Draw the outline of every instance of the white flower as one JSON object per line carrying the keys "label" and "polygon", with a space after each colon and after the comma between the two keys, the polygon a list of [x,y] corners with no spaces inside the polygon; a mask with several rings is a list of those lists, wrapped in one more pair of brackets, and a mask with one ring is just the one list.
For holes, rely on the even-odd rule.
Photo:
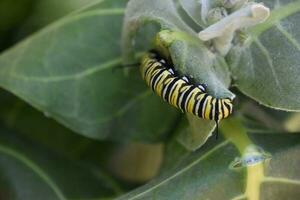
{"label": "white flower", "polygon": [[212,40],[215,47],[222,55],[226,55],[230,49],[232,45],[231,43],[235,33],[238,30],[256,25],[265,21],[269,17],[270,13],[270,9],[261,4],[255,3],[249,3],[249,4],[234,12],[228,16],[224,18],[218,22],[210,26],[199,33],[199,38],[204,41]]}

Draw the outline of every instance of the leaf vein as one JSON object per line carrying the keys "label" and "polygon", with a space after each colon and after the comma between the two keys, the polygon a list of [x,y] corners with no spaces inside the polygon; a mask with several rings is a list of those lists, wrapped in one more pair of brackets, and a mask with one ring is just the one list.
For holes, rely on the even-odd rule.
{"label": "leaf vein", "polygon": [[44,171],[38,166],[33,162],[23,155],[6,146],[0,145],[0,152],[1,152],[9,156],[14,158],[19,161],[23,163],[40,177],[54,192],[60,200],[66,200],[66,198],[63,194],[58,187]]}
{"label": "leaf vein", "polygon": [[281,87],[279,79],[275,70],[275,68],[273,64],[273,61],[268,51],[264,45],[258,40],[260,39],[255,39],[255,43],[256,43],[258,47],[266,58],[267,60],[267,62],[271,70],[271,72],[275,80],[275,82],[278,87],[280,91],[282,91],[282,87]]}
{"label": "leaf vein", "polygon": [[125,114],[131,107],[135,105],[135,103],[141,99],[143,99],[152,94],[151,90],[146,90],[146,91],[134,97],[120,108],[118,111],[111,115],[107,117],[98,119],[93,121],[91,121],[81,120],[81,122],[86,124],[89,125],[93,125],[101,123],[104,123],[113,120],[117,117],[119,117]]}
{"label": "leaf vein", "polygon": [[286,178],[274,177],[265,177],[263,180],[263,182],[270,182],[281,183],[285,183],[289,184],[298,185],[300,186],[300,180],[295,180]]}
{"label": "leaf vein", "polygon": [[216,146],[209,151],[207,152],[202,156],[198,159],[194,161],[188,165],[184,168],[174,174],[152,187],[151,187],[143,192],[140,193],[135,196],[127,199],[129,200],[133,200],[138,198],[156,189],[165,184],[171,180],[181,175],[193,167],[201,161],[205,159],[213,153],[223,147],[229,144],[230,143],[229,140],[225,140],[225,141]]}
{"label": "leaf vein", "polygon": [[299,52],[300,50],[300,45],[298,41],[287,31],[284,28],[280,23],[277,23],[276,26],[277,29],[287,38],[290,43],[298,49]]}
{"label": "leaf vein", "polygon": [[61,76],[47,77],[43,77],[25,76],[13,73],[10,75],[14,78],[24,81],[31,81],[47,83],[52,82],[57,82],[68,81],[76,79],[82,79],[95,73],[104,70],[120,65],[122,62],[121,58],[116,58],[96,66],[89,68],[83,71],[76,74],[67,75]]}
{"label": "leaf vein", "polygon": [[247,198],[245,194],[240,194],[242,195],[239,195],[231,199],[232,200],[245,200]]}

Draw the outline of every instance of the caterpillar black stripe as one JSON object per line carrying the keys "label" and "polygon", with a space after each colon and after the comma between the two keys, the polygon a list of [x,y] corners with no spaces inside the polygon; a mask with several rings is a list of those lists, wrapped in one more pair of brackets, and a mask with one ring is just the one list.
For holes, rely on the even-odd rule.
{"label": "caterpillar black stripe", "polygon": [[181,76],[176,73],[173,67],[168,65],[164,59],[160,57],[158,53],[154,51],[150,51],[142,58],[141,67],[141,73],[143,78],[146,82],[149,87],[159,96],[172,105],[180,109],[184,112],[191,113],[199,117],[204,119],[213,120],[217,123],[222,119],[226,118],[232,113],[233,109],[232,99],[228,98],[221,99],[212,97],[211,95],[207,94],[205,85],[201,84],[194,84],[190,77],[185,76]]}

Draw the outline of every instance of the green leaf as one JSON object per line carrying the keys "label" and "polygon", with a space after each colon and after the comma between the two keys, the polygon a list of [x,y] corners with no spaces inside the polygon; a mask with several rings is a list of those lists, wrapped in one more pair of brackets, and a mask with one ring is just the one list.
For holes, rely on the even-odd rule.
{"label": "green leaf", "polygon": [[272,108],[290,111],[300,111],[300,81],[299,77],[300,71],[300,39],[299,30],[300,24],[299,20],[300,0],[285,1],[264,1],[269,7],[273,8],[270,18],[266,22],[251,29],[249,37],[245,40],[245,46],[235,46],[231,51],[228,57],[229,64],[231,69],[235,84],[242,92],[264,105]]}
{"label": "green leaf", "polygon": [[299,121],[296,116],[300,113],[283,112],[285,111],[275,110],[258,104],[253,100],[248,99],[248,101],[242,106],[241,110],[244,124],[247,126],[249,132],[254,133],[270,133],[274,132],[283,133],[291,133],[300,131],[297,127],[299,125]]}
{"label": "green leaf", "polygon": [[[140,1],[138,0],[130,0],[127,6],[126,10],[123,28],[122,37],[122,42],[123,58],[124,62],[132,62],[132,53],[137,53],[136,45],[136,39],[138,35],[138,31],[142,29],[149,24],[159,26],[158,30],[153,30],[153,32],[149,37],[153,40],[157,32],[164,29],[177,31],[182,30],[195,35],[192,29],[182,20],[177,12],[176,6],[173,1],[169,0],[163,1],[155,0],[150,2],[145,0]],[[148,51],[152,48],[148,43]]]}
{"label": "green leaf", "polygon": [[83,159],[96,165],[99,164],[104,164],[104,160],[115,148],[116,144],[109,142],[102,142],[90,139],[77,134],[61,125],[54,120],[47,117],[21,100],[8,93],[9,92],[0,91],[0,121],[2,126],[18,133],[18,136],[23,137],[48,149],[49,149],[62,156],[71,159]]}
{"label": "green leaf", "polygon": [[[247,136],[235,123],[231,121],[226,124],[227,133],[225,138],[218,142],[214,139],[210,140],[200,149],[193,153],[183,152],[182,147],[172,143],[171,148],[167,148],[167,152],[174,160],[168,160],[168,164],[164,166],[166,172],[151,182],[119,198],[121,200],[152,199],[158,199],[162,200],[173,199],[187,199],[191,200],[202,199],[247,199],[258,199],[259,195],[263,199],[272,199],[276,200],[285,199],[298,199],[300,184],[300,173],[299,164],[300,160],[298,155],[300,151],[300,138],[295,135],[273,134],[255,134]],[[246,155],[240,153],[242,149],[249,146],[256,145],[264,149],[265,152],[271,153],[272,157],[269,162],[259,162],[253,165],[249,165],[239,169],[234,169],[230,168],[231,163],[238,157]]]}
{"label": "green leaf", "polygon": [[45,113],[45,115],[53,118],[76,132],[92,138],[101,139],[132,140],[140,140],[151,141],[162,139],[168,132],[169,128],[177,117],[177,113],[152,94],[145,86],[136,70],[128,75],[124,74],[122,70],[118,69],[121,65],[120,50],[120,42],[121,28],[124,10],[123,6],[126,1],[103,1],[103,9],[100,3],[93,5],[89,8],[84,8],[82,12],[75,12],[47,27],[4,53],[0,57],[0,86],[11,92]]}
{"label": "green leaf", "polygon": [[5,187],[0,184],[1,197],[5,199],[20,199],[24,200],[39,199],[58,199],[62,200],[69,199],[83,199],[103,197],[110,197],[119,194],[120,190],[116,185],[112,184],[111,178],[102,172],[101,169],[86,165],[82,165],[77,162],[69,160],[43,148],[38,145],[27,140],[21,137],[16,137],[16,135],[11,132],[4,131],[2,127],[0,135],[1,140],[0,147],[0,177],[6,182]]}
{"label": "green leaf", "polygon": [[[190,155],[181,160],[177,159],[178,163],[169,168],[168,173],[163,175],[146,185],[120,198],[121,200],[150,199],[159,199],[163,200],[168,199],[187,199],[191,200],[196,199],[228,199],[242,192],[242,178],[240,174],[228,171],[228,166],[232,158],[224,155],[234,155],[238,153],[226,142],[218,145],[214,148],[209,149],[205,147],[199,152]],[[211,142],[210,143],[210,147],[212,147]]]}
{"label": "green leaf", "polygon": [[201,16],[201,5],[199,1],[195,0],[179,0],[180,6],[183,8],[193,21],[201,27],[203,28],[205,27],[205,23],[202,21]]}
{"label": "green leaf", "polygon": [[22,26],[23,31],[26,31],[26,27],[28,29],[32,29],[32,26],[37,27],[45,26],[47,24],[75,10],[80,9],[86,5],[90,5],[96,2],[100,3],[99,2],[98,0],[66,0],[62,2],[58,0],[43,0],[45,1],[36,2],[36,4],[32,9],[32,13],[33,13],[30,17],[26,22],[25,26]]}
{"label": "green leaf", "polygon": [[195,151],[203,145],[204,145],[208,138],[212,135],[212,131],[213,131],[216,125],[215,122],[209,122],[206,120],[197,117],[191,114],[187,114],[186,116],[188,120],[189,123],[184,123],[181,128],[177,130],[179,132],[177,136],[177,141],[181,144],[187,149],[191,151]]}

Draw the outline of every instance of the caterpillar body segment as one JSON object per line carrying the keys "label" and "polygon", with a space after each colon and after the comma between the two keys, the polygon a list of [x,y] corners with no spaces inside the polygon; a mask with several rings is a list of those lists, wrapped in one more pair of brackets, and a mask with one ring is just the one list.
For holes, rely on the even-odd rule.
{"label": "caterpillar body segment", "polygon": [[196,84],[192,82],[190,78],[186,76],[182,76],[178,75],[173,67],[168,65],[166,61],[155,51],[150,51],[143,56],[140,68],[141,74],[143,78],[146,82],[149,87],[159,96],[167,102],[172,105],[184,112],[191,113],[201,118],[209,120],[213,120],[218,123],[221,119],[227,118],[233,111],[232,99],[228,98],[220,99],[222,98],[216,98],[208,94],[207,93],[205,84]]}

